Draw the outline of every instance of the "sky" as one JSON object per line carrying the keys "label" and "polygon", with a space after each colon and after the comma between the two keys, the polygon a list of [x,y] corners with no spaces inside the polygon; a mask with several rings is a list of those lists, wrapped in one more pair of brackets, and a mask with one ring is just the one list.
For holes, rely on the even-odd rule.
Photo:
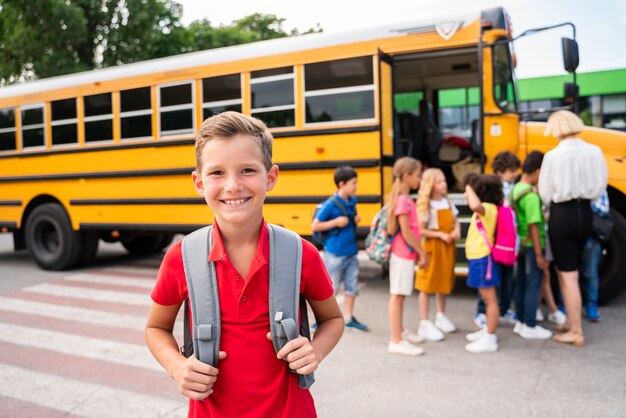
{"label": "sky", "polygon": [[[542,27],[570,21],[575,24],[580,57],[579,73],[607,69],[626,68],[626,53],[624,49],[626,38],[626,0],[471,0],[385,0],[381,3],[369,2],[362,0],[318,0],[309,4],[294,0],[233,0],[229,1],[177,0],[184,8],[183,23],[187,24],[196,19],[208,18],[212,25],[229,24],[234,20],[255,13],[273,14],[286,19],[283,28],[287,31],[295,27],[302,31],[320,24],[325,33],[337,33],[384,24],[399,23],[416,20],[448,20],[453,17],[472,15],[479,16],[481,10],[500,6],[505,8],[511,17],[514,37],[531,28]],[[534,36],[516,41],[515,48],[518,61],[516,76],[522,78],[567,74],[562,66],[560,37],[565,36],[571,37],[571,29],[567,27],[544,32]]]}

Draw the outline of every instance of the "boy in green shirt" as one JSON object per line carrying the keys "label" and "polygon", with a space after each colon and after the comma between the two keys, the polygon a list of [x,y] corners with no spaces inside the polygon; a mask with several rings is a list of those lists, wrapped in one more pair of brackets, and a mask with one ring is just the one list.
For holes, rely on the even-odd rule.
{"label": "boy in green shirt", "polygon": [[540,196],[533,190],[538,181],[544,154],[538,151],[531,151],[527,156],[522,166],[522,173],[521,180],[514,187],[512,191],[512,202],[517,215],[517,226],[521,244],[518,261],[518,273],[515,291],[515,301],[517,317],[519,321],[514,330],[524,339],[548,339],[553,335],[550,331],[536,324],[536,315],[542,282],[542,272],[548,268],[548,263],[544,257],[545,243],[545,220],[543,215]]}

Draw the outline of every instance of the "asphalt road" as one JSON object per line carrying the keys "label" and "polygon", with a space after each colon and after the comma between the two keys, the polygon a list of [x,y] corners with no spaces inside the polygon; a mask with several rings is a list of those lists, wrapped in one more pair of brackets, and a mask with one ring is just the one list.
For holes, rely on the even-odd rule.
{"label": "asphalt road", "polygon": [[[455,417],[460,416],[503,417],[553,416],[576,417],[624,417],[626,411],[626,294],[599,310],[603,318],[598,324],[584,323],[587,345],[584,349],[564,346],[548,341],[526,341],[513,334],[510,325],[498,328],[500,348],[497,353],[476,355],[465,352],[465,334],[477,330],[471,321],[476,297],[460,280],[448,302],[448,315],[460,329],[442,342],[422,344],[427,353],[419,358],[387,354],[388,331],[387,318],[388,281],[380,279],[380,270],[368,261],[362,260],[361,293],[357,300],[355,315],[370,327],[368,334],[348,329],[337,347],[320,366],[312,390],[320,417]],[[25,253],[13,254],[10,235],[0,235],[0,296],[38,285],[50,285],[65,280],[85,280],[86,276],[111,272],[119,274],[133,264],[141,265],[142,275],[156,274],[156,266],[146,270],[145,264],[159,264],[154,258],[147,260],[128,257],[119,245],[104,245],[94,266],[73,272],[43,272],[34,265]],[[138,363],[139,375],[149,378],[147,391],[156,399],[166,399],[161,403],[153,403],[154,410],[143,411],[148,416],[184,416],[184,400],[178,398],[172,381],[149,364]],[[49,380],[49,385],[63,385],[66,379],[76,382],[97,380],[95,366],[71,372],[69,378],[63,370],[35,371],[36,359],[24,358],[20,367],[31,365],[36,376],[63,377],[63,381]],[[0,366],[13,373],[17,370],[14,364],[4,367],[17,352],[25,353],[31,347],[14,347],[5,339],[4,346],[0,345]],[[417,294],[407,298],[405,306],[405,326],[415,329],[418,323]],[[91,400],[88,394],[81,408],[72,411],[73,416],[109,416],[89,404],[90,400],[97,404],[99,394],[94,393]],[[14,396],[4,379],[0,379],[0,404]],[[0,324],[13,321],[7,329],[18,329],[15,324],[20,317],[10,317],[0,306]],[[116,392],[122,399],[116,408],[124,408],[123,394],[141,390],[128,387],[129,392]],[[131,416],[123,409],[107,411],[113,416]],[[15,402],[11,406],[27,412],[30,404]],[[43,393],[53,389],[42,382],[38,388]],[[62,409],[62,403],[51,401],[51,405]],[[12,348],[12,353],[2,352],[3,348]],[[0,416],[8,411],[0,406]],[[121,365],[110,366],[108,372]],[[162,403],[164,410],[155,409]]]}

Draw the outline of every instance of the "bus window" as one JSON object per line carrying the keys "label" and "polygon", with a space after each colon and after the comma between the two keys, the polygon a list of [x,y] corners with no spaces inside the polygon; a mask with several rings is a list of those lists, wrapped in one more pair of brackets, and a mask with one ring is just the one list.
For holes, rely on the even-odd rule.
{"label": "bus window", "polygon": [[15,115],[15,108],[7,108],[5,109],[0,109],[0,151],[11,151],[16,150],[16,138]]}
{"label": "bus window", "polygon": [[76,105],[77,98],[71,98],[51,102],[52,138],[52,146],[77,144],[78,142],[77,120]]}
{"label": "bus window", "polygon": [[193,134],[194,130],[194,106],[193,81],[186,81],[159,86],[160,132],[160,136],[173,136],[178,135]]}
{"label": "bus window", "polygon": [[251,91],[251,114],[256,117],[264,121],[270,128],[295,126],[294,78],[293,67],[283,67],[275,69],[260,71],[252,71],[250,83]]}
{"label": "bus window", "polygon": [[152,138],[152,120],[151,97],[151,91],[150,87],[144,87],[120,91],[120,111],[121,139],[145,139]]}
{"label": "bus window", "polygon": [[44,104],[38,104],[36,105],[25,106],[21,108],[22,132],[22,149],[36,149],[45,147],[45,131]]}
{"label": "bus window", "polygon": [[202,80],[203,108],[203,120],[216,114],[229,110],[241,112],[242,108],[241,87],[241,78],[240,74],[234,74],[232,75],[220,76],[216,77],[206,78]]}
{"label": "bus window", "polygon": [[517,111],[517,101],[513,76],[513,68],[510,57],[510,52],[508,43],[494,44],[493,51],[493,80],[494,98],[499,107],[506,111]]}
{"label": "bus window", "polygon": [[339,121],[347,121],[366,120],[375,118],[374,95],[373,64],[372,56],[362,57],[310,64],[304,65],[305,81],[305,106],[306,110],[305,123],[309,124]]}
{"label": "bus window", "polygon": [[85,139],[86,143],[101,141],[113,140],[113,125],[112,102],[111,93],[104,93],[84,97],[85,135]]}

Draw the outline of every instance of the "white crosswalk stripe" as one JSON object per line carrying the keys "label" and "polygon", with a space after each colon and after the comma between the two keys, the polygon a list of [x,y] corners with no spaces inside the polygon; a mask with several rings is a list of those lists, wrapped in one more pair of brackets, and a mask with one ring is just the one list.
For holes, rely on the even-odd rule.
{"label": "white crosswalk stripe", "polygon": [[[148,277],[157,275],[157,268],[124,266],[101,268],[91,273],[87,270],[45,283],[23,288],[16,292],[0,294],[0,404],[21,402],[19,413],[23,416],[42,416],[41,407],[52,415],[65,414],[84,417],[178,417],[187,415],[187,399],[179,395],[174,383],[152,356],[142,340],[146,319],[145,314],[151,303],[150,292],[155,282]],[[179,340],[182,333],[182,320],[176,320],[174,333]],[[0,415],[8,410],[0,408]],[[113,305],[109,311],[107,304]]]}
{"label": "white crosswalk stripe", "polygon": [[102,290],[97,290],[72,286],[68,286],[44,283],[29,287],[22,289],[25,291],[36,293],[66,297],[71,297],[96,301],[122,303],[141,306],[148,306],[151,302],[149,295],[136,293]]}
{"label": "white crosswalk stripe", "polygon": [[[121,416],[128,417],[164,417],[185,416],[186,404],[158,397],[113,388],[107,386],[64,378],[49,374],[25,369],[4,364],[0,364],[0,374],[3,382],[0,389],[2,395],[14,398],[77,415],[86,417],[117,418]],[[159,413],[154,411],[164,411]]]}

